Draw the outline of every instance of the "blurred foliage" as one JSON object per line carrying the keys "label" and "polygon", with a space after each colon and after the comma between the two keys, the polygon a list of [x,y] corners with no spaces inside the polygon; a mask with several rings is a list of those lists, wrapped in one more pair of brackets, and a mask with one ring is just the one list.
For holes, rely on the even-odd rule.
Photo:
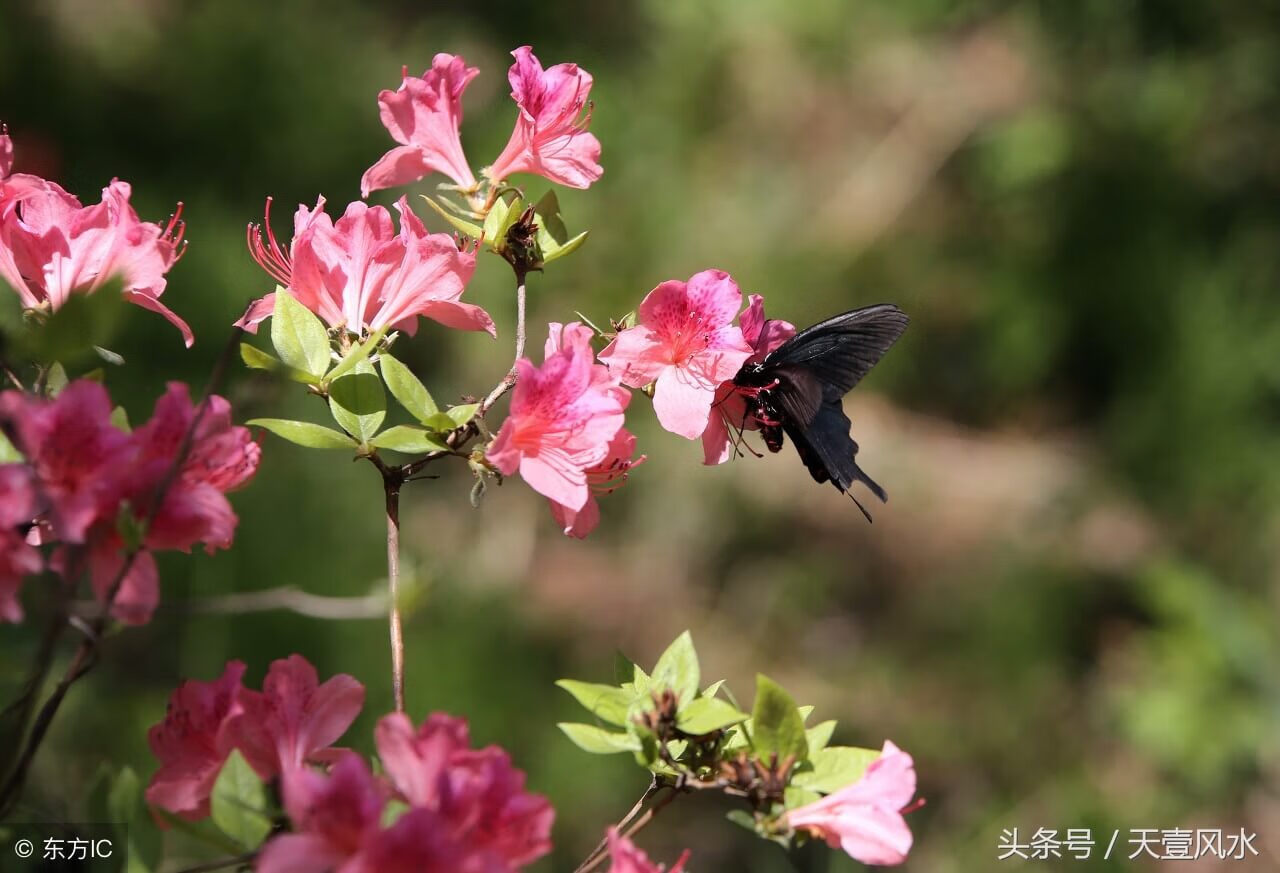
{"label": "blurred foliage", "polygon": [[[507,50],[530,42],[546,64],[573,59],[595,74],[593,129],[604,145],[605,178],[588,192],[559,191],[566,224],[592,233],[582,251],[531,280],[532,330],[579,309],[598,323],[627,312],[656,282],[717,265],[766,297],[770,314],[803,324],[852,306],[892,299],[913,315],[912,330],[848,403],[867,467],[895,496],[871,528],[829,489],[815,488],[791,454],[702,470],[700,448],[656,431],[640,397],[631,416],[649,458],[625,491],[605,499],[603,527],[586,544],[562,540],[542,502],[511,482],[471,510],[461,468],[406,494],[404,539],[421,602],[407,625],[409,710],[464,713],[480,742],[502,742],[558,808],[555,855],[537,869],[570,869],[644,788],[624,761],[586,757],[554,728],[574,710],[555,678],[606,673],[616,644],[647,663],[679,629],[692,624],[708,671],[745,688],[758,668],[842,721],[837,742],[877,747],[886,735],[915,755],[928,806],[911,816],[918,844],[907,870],[989,869],[1002,828],[1244,827],[1258,832],[1273,865],[1280,854],[1277,651],[1280,394],[1275,293],[1280,265],[1280,7],[1206,0],[1037,2],[731,0],[462,4],[120,0],[0,0],[0,116],[14,134],[19,169],[51,176],[88,200],[115,175],[131,182],[141,216],[156,221],[185,200],[191,245],[163,299],[197,330],[190,353],[162,319],[130,309],[107,379],[137,421],[172,377],[202,384],[231,321],[271,284],[244,252],[243,229],[273,194],[281,232],[290,206],[326,195],[333,210],[357,195],[359,176],[391,143],[377,119],[376,94],[444,50],[482,69],[465,98],[464,144],[477,167],[498,154],[514,118],[504,77]],[[259,679],[270,659],[301,651],[325,673],[348,671],[368,685],[370,705],[347,739],[361,749],[390,696],[383,622],[200,610],[223,595],[291,585],[319,595],[365,595],[383,584],[381,494],[373,471],[267,438],[262,473],[235,501],[242,525],[231,552],[162,558],[163,606],[152,626],[118,635],[94,677],[74,692],[40,760],[24,817],[68,817],[103,760],[152,771],[144,737],[180,676],[212,678],[235,656]],[[430,326],[395,349],[443,405],[483,391],[506,370],[512,315],[507,265],[485,256],[469,295],[498,319],[499,343]],[[691,844],[695,870],[843,871],[855,866],[815,845],[787,858],[719,819],[724,810],[695,796],[643,834],[656,858]],[[240,417],[315,415],[298,385],[238,367],[231,395]],[[5,685],[16,685],[34,647],[42,609],[38,590],[27,594],[31,620],[0,634]]]}

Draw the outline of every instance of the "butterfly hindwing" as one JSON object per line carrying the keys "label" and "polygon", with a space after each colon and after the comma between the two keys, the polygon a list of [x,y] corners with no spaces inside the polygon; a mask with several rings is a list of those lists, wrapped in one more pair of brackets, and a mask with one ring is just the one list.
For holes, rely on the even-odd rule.
{"label": "butterfly hindwing", "polygon": [[866,474],[856,463],[857,444],[850,435],[851,423],[838,401],[826,401],[808,427],[800,427],[784,421],[784,429],[796,447],[798,453],[814,479],[819,483],[829,481],[842,492],[847,492],[855,481],[862,482],[882,501],[887,501],[887,495],[883,488]]}

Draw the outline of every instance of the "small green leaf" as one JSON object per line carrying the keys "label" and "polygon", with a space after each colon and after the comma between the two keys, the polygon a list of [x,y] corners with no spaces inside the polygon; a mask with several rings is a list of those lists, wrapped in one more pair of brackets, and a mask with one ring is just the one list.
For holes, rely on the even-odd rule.
{"label": "small green leaf", "polygon": [[786,787],[784,794],[784,807],[789,810],[802,807],[821,799],[821,795],[815,791],[792,784]]}
{"label": "small green leaf", "polygon": [[806,730],[806,735],[809,751],[811,757],[826,747],[830,741],[838,722],[834,720],[828,720]]}
{"label": "small green leaf", "polygon": [[363,360],[355,365],[354,371],[334,380],[329,387],[329,403],[331,412],[336,422],[350,434],[362,443],[368,442],[378,431],[386,417],[386,400],[382,382],[368,361]]}
{"label": "small green leaf", "polygon": [[423,199],[440,215],[458,231],[473,239],[479,239],[483,232],[480,226],[457,217],[438,204],[430,197],[423,195]]}
{"label": "small green leaf", "polygon": [[583,245],[589,235],[589,231],[583,231],[551,252],[544,252],[542,260],[544,264],[549,263],[571,254]]}
{"label": "small green leaf", "polygon": [[500,197],[494,203],[485,219],[484,226],[484,237],[488,244],[496,250],[505,245],[507,232],[519,217],[523,207],[523,199],[517,194],[509,203]]}
{"label": "small green leaf", "polygon": [[410,454],[415,454],[449,450],[447,445],[437,438],[436,432],[407,425],[396,425],[378,434],[368,442],[373,447]]}
{"label": "small green leaf", "polygon": [[116,406],[113,410],[110,416],[110,423],[118,429],[126,433],[131,432],[131,426],[129,421],[127,412],[123,406]]}
{"label": "small green leaf", "polygon": [[248,368],[273,371],[283,366],[279,360],[270,354],[246,342],[240,342],[240,354],[243,362]]}
{"label": "small green leaf", "polygon": [[248,421],[247,425],[262,427],[278,436],[304,447],[323,449],[353,449],[357,447],[357,443],[346,435],[327,427],[309,422],[269,418],[259,418]]}
{"label": "small green leaf", "polygon": [[438,412],[428,416],[421,422],[423,426],[434,431],[447,433],[455,429],[456,425],[452,418],[445,412]]}
{"label": "small green leaf", "polygon": [[650,682],[650,688],[655,690],[670,689],[676,694],[678,704],[682,707],[695,700],[700,679],[700,670],[697,656],[690,633],[686,630],[672,643],[660,657],[654,668]]}
{"label": "small green leaf", "polygon": [[3,433],[0,433],[0,463],[16,463],[24,460],[23,456]]}
{"label": "small green leaf", "polygon": [[122,366],[126,363],[123,356],[111,350],[95,345],[93,349],[100,359],[109,364],[116,366]]}
{"label": "small green leaf", "polygon": [[726,817],[729,821],[742,827],[754,833],[758,831],[756,819],[753,815],[745,810],[739,809],[734,809],[726,813]]}
{"label": "small green leaf", "polygon": [[106,802],[108,815],[113,823],[129,824],[134,822],[142,810],[140,781],[132,768],[126,766],[116,775],[107,794]]}
{"label": "small green leaf", "polygon": [[797,764],[807,758],[807,745],[803,718],[791,696],[771,679],[760,673],[757,677],[757,688],[752,717],[752,734],[753,750],[758,759],[766,762],[776,753],[779,762],[791,757]]}
{"label": "small green leaf", "polygon": [[692,736],[699,736],[723,729],[746,720],[748,716],[727,702],[716,698],[703,696],[695,699],[679,710],[676,726],[683,732]]}
{"label": "small green leaf", "polygon": [[381,341],[388,330],[384,327],[372,333],[366,340],[350,350],[326,377],[327,381],[335,381],[355,369],[361,363],[365,361]]}
{"label": "small green leaf", "polygon": [[210,801],[211,817],[222,832],[247,849],[255,849],[265,840],[272,826],[267,810],[267,798],[265,786],[238,750],[233,750],[221,770],[214,784]]}
{"label": "small green leaf", "polygon": [[276,286],[274,310],[271,322],[271,339],[279,358],[286,366],[310,375],[318,384],[329,369],[330,353],[330,343],[327,330],[319,318],[299,302],[284,288]]}
{"label": "small green leaf", "polygon": [[719,691],[721,687],[725,684],[725,680],[718,680],[703,690],[701,696],[707,698],[714,698]]}
{"label": "small green leaf", "polygon": [[73,362],[95,354],[95,347],[105,347],[110,341],[123,317],[124,303],[121,281],[113,280],[90,294],[74,294],[67,298],[60,308],[41,319],[25,323],[15,342],[18,357],[43,362]]}
{"label": "small green leaf", "polygon": [[561,209],[556,191],[550,188],[539,200],[535,206],[535,212],[539,219],[538,224],[540,232],[545,233],[550,240],[558,246],[563,244],[569,237],[561,215]]}
{"label": "small green leaf", "polygon": [[615,680],[619,685],[630,684],[634,685],[634,680],[636,667],[634,663],[624,654],[620,650],[616,650],[614,657],[614,676]]}
{"label": "small green leaf", "polygon": [[389,800],[383,810],[380,822],[383,829],[388,828],[394,824],[402,815],[410,809],[408,804],[400,800],[394,798]]}
{"label": "small green leaf", "polygon": [[637,695],[648,695],[652,684],[650,677],[637,663],[634,667],[633,684]]}
{"label": "small green leaf", "polygon": [[398,402],[419,422],[424,422],[439,411],[430,393],[420,380],[401,362],[384,352],[379,357],[382,375],[387,387]]}
{"label": "small green leaf", "polygon": [[633,697],[621,688],[609,685],[590,683],[566,679],[557,681],[556,685],[566,691],[590,712],[602,720],[614,725],[623,726],[627,725],[627,713]]}
{"label": "small green leaf", "polygon": [[450,407],[447,411],[447,415],[454,425],[460,427],[465,425],[473,419],[479,407],[480,403],[471,403]]}
{"label": "small green leaf", "polygon": [[569,739],[585,751],[594,754],[611,754],[625,752],[636,752],[642,748],[639,738],[627,733],[611,732],[595,726],[578,723],[559,723],[558,727],[564,732]]}
{"label": "small green leaf", "polygon": [[823,749],[811,758],[812,769],[795,773],[792,779],[794,785],[825,794],[837,791],[859,780],[873,761],[881,755],[877,750],[854,747],[832,746]]}
{"label": "small green leaf", "polygon": [[67,385],[69,381],[66,371],[62,364],[55,361],[49,368],[46,374],[45,381],[45,392],[48,397],[56,397]]}

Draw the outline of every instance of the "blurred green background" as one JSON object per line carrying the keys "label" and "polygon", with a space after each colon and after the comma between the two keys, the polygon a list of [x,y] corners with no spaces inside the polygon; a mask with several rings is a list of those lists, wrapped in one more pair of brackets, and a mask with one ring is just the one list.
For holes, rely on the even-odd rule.
{"label": "blurred green background", "polygon": [[[1001,829],[1218,827],[1259,832],[1260,858],[1221,869],[1274,869],[1280,862],[1280,553],[1280,379],[1276,293],[1280,259],[1280,6],[1206,0],[1037,2],[721,0],[471,4],[113,0],[0,0],[0,115],[16,140],[18,169],[48,175],[89,201],[115,175],[132,182],[142,217],[160,221],[182,199],[192,242],[163,299],[197,330],[191,352],[162,319],[134,310],[115,346],[129,362],[108,377],[135,421],[146,416],[166,377],[202,384],[234,317],[270,284],[244,251],[244,227],[274,194],[278,232],[295,204],[356,199],[360,174],[392,144],[377,118],[376,94],[445,50],[483,70],[467,92],[463,141],[476,168],[498,155],[515,117],[505,78],[509,49],[529,42],[545,64],[575,60],[595,75],[593,130],[603,143],[604,178],[587,192],[559,192],[570,228],[593,230],[585,249],[531,281],[533,347],[548,320],[622,315],[659,281],[718,266],[766,298],[769,314],[803,324],[857,305],[894,300],[914,318],[906,337],[847,403],[863,466],[893,494],[871,527],[834,490],[813,484],[792,453],[704,469],[699,446],[659,431],[642,397],[629,417],[650,460],[605,504],[603,525],[586,543],[564,539],[538,496],[513,480],[471,510],[462,466],[408,489],[403,515],[406,562],[423,594],[407,625],[409,707],[415,718],[437,708],[468,716],[477,741],[502,743],[558,809],[555,853],[536,870],[570,870],[646,784],[629,761],[585,756],[555,730],[577,707],[551,683],[561,675],[606,682],[617,646],[646,665],[682,628],[692,627],[705,670],[749,697],[754,671],[764,669],[840,725],[838,742],[877,746],[888,736],[914,754],[927,806],[909,817],[918,841],[908,871],[993,870]],[[266,438],[260,475],[234,502],[242,522],[232,551],[162,558],[163,606],[153,624],[113,638],[99,671],[74,691],[39,760],[23,816],[75,817],[85,784],[102,761],[153,771],[144,736],[180,677],[213,678],[228,658],[243,658],[255,683],[272,659],[300,651],[326,674],[349,671],[368,686],[369,704],[346,741],[363,749],[391,698],[383,619],[320,620],[282,611],[211,612],[228,594],[293,586],[318,595],[360,596],[379,590],[384,572],[380,485],[370,467]],[[397,350],[444,400],[485,391],[509,365],[512,308],[507,265],[486,254],[468,296],[498,319],[500,340],[425,325]],[[858,865],[815,846],[790,856],[722,820],[726,806],[698,795],[657,820],[640,841],[660,859],[691,845],[695,871],[847,871]],[[316,416],[299,388],[236,368],[229,391],[238,415]],[[34,648],[33,623],[0,631],[4,681],[16,683]],[[175,840],[173,865],[196,859],[192,846]],[[1068,860],[1023,866],[1074,870]]]}

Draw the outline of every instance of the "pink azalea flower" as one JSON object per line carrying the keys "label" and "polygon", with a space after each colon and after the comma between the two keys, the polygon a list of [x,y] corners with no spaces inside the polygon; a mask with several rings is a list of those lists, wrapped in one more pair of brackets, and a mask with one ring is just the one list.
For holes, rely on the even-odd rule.
{"label": "pink azalea flower", "polygon": [[[717,389],[708,424],[702,435],[705,465],[721,464],[733,455],[733,442],[730,432],[758,428],[754,417],[748,418],[745,399],[735,388],[732,381],[725,381]],[[748,297],[748,305],[738,318],[745,341],[753,348],[753,353],[745,363],[758,362],[796,333],[794,325],[782,320],[764,318],[763,297],[753,294]]]}
{"label": "pink azalea flower", "polygon": [[598,496],[611,493],[624,485],[629,475],[630,469],[646,459],[644,455],[635,458],[636,437],[625,428],[620,428],[609,443],[607,455],[601,462],[585,470],[587,481],[591,490],[586,504],[579,510],[573,510],[549,499],[553,515],[564,530],[564,534],[580,539],[585,538],[598,524],[600,517]]}
{"label": "pink azalea flower", "polygon": [[415,807],[402,814],[391,827],[381,832],[349,865],[342,868],[342,873],[510,873],[518,868],[486,851],[483,845],[472,846],[457,840],[447,822],[443,821],[440,815],[426,808]]}
{"label": "pink azalea flower", "polygon": [[[255,259],[300,302],[330,325],[360,334],[386,327],[414,334],[418,316],[429,317],[451,328],[496,332],[492,320],[482,308],[459,300],[475,269],[475,251],[460,250],[452,236],[429,233],[403,197],[395,204],[401,219],[398,234],[387,209],[354,201],[335,224],[324,211],[324,197],[312,211],[300,206],[295,216],[295,231],[288,255],[284,253],[270,229],[268,199],[265,240],[261,228],[249,227],[249,247]],[[251,332],[274,311],[274,293],[255,302],[238,324]]]}
{"label": "pink azalea flower", "polygon": [[166,285],[165,275],[182,254],[183,223],[179,219],[181,204],[166,226],[141,221],[129,202],[131,187],[118,179],[103,190],[101,204],[87,207],[55,183],[32,176],[8,175],[12,164],[12,142],[6,134],[0,147],[4,155],[0,163],[0,278],[17,292],[24,308],[57,310],[75,293],[92,293],[112,279],[122,279],[125,299],[164,316],[180,330],[188,347],[194,339],[187,324],[159,301]]}
{"label": "pink azalea flower", "polygon": [[[24,578],[40,572],[43,562],[39,551],[28,542],[26,527],[30,526],[36,515],[37,501],[31,469],[23,464],[0,464],[0,621],[20,622],[24,614],[17,594]],[[4,155],[0,142],[0,158]]]}
{"label": "pink azalea flower", "polygon": [[356,856],[377,837],[385,799],[363,758],[348,750],[340,756],[327,777],[304,767],[287,772],[282,779],[284,806],[295,831],[271,838],[263,848],[255,864],[256,873],[319,873],[339,869],[350,870],[360,864]]}
{"label": "pink azalea flower", "polygon": [[727,272],[708,270],[695,274],[687,283],[674,280],[663,282],[649,293],[638,308],[636,326],[620,332],[611,344],[601,353],[600,359],[620,373],[623,384],[638,388],[655,381],[654,408],[660,424],[669,431],[693,440],[699,437],[706,428],[719,385],[732,378],[754,351],[733,321],[741,305],[741,291]]}
{"label": "pink azalea flower", "polygon": [[339,674],[320,684],[315,668],[304,658],[296,654],[271,664],[261,692],[246,690],[241,696],[243,710],[235,726],[239,748],[255,771],[264,779],[299,767],[338,740],[356,718],[364,702],[364,687],[350,675]]}
{"label": "pink azalea flower", "polygon": [[892,742],[886,741],[880,757],[872,763],[859,781],[808,805],[785,813],[786,822],[793,828],[807,830],[815,836],[826,840],[832,848],[841,848],[854,859],[866,864],[895,865],[904,861],[912,845],[912,836],[901,811],[910,803],[916,789],[916,776],[911,756],[897,748]]}
{"label": "pink azalea flower", "polygon": [[672,873],[681,873],[684,865],[690,854],[689,850],[685,851],[669,871],[662,865],[651,862],[646,854],[634,845],[631,840],[621,835],[617,828],[611,826],[607,832],[608,848],[611,864],[608,873]]}
{"label": "pink azalea flower", "polygon": [[518,472],[533,489],[572,512],[581,511],[591,498],[587,471],[606,460],[611,442],[622,426],[629,395],[606,368],[595,363],[590,343],[593,331],[576,322],[564,326],[552,323],[541,367],[524,358],[517,361],[517,380],[512,397],[510,412],[487,451],[487,457],[504,475]]}
{"label": "pink azalea flower", "polygon": [[201,819],[209,815],[209,796],[221,768],[234,746],[231,724],[240,711],[239,697],[245,665],[237,660],[227,663],[223,676],[211,682],[186,681],[172,693],[164,721],[148,730],[148,744],[161,763],[146,789],[145,796],[149,803],[192,821]]}
{"label": "pink azalea flower", "polygon": [[13,156],[14,152],[11,137],[8,135],[6,127],[0,125],[0,180],[2,180],[10,174],[14,160]]}
{"label": "pink azalea flower", "polygon": [[440,713],[432,714],[417,731],[404,713],[394,713],[383,718],[374,730],[379,756],[395,789],[410,805],[432,812],[438,819],[436,826],[445,828],[453,845],[465,847],[475,870],[515,870],[549,852],[549,836],[554,814],[546,798],[525,792],[524,774],[512,766],[508,754],[496,746],[472,750],[465,721]]}
{"label": "pink azalea flower", "polygon": [[394,139],[402,145],[390,150],[363,175],[361,182],[362,197],[367,197],[371,191],[413,183],[432,172],[441,172],[463,189],[473,190],[478,186],[462,148],[459,131],[462,118],[461,97],[469,82],[480,72],[467,66],[461,57],[443,53],[434,57],[431,68],[420,77],[410,77],[406,67],[402,72],[402,83],[397,91],[383,90],[379,95],[381,120]]}
{"label": "pink azalea flower", "polygon": [[511,52],[515,59],[508,76],[519,111],[514,131],[500,156],[486,172],[495,183],[519,172],[537,174],[557,183],[576,188],[586,188],[601,177],[603,170],[599,163],[600,142],[586,130],[590,121],[589,95],[593,81],[592,76],[574,64],[560,64],[544,70],[528,45]]}

